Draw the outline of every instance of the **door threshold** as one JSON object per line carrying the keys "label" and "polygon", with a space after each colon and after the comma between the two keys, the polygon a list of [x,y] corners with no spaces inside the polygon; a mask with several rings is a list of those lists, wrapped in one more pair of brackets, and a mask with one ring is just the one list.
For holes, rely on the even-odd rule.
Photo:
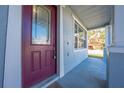
{"label": "door threshold", "polygon": [[46,88],[53,83],[59,79],[59,76],[58,75],[54,75],[45,80],[40,82],[37,84],[31,87],[32,88]]}

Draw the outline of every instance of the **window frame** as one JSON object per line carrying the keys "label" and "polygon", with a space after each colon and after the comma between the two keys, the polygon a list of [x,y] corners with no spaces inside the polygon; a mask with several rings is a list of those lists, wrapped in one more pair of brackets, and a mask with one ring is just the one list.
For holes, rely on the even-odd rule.
{"label": "window frame", "polygon": [[[83,26],[85,25],[81,25],[83,24],[73,15],[72,14],[73,18],[73,45],[74,51],[78,52],[79,51],[84,51],[82,50],[87,49],[87,29]],[[85,45],[83,47],[79,48],[75,48],[75,22],[78,26],[77,27],[77,31],[79,28],[83,30],[85,34]],[[84,40],[83,41],[84,43]],[[78,44],[77,43],[77,45],[78,45]]]}

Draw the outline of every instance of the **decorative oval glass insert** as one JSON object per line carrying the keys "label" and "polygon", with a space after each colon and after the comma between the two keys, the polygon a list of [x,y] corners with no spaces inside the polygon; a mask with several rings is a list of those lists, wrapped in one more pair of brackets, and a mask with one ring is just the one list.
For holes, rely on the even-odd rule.
{"label": "decorative oval glass insert", "polygon": [[51,16],[50,11],[44,6],[33,6],[32,13],[33,13],[32,16],[32,44],[50,44],[50,21],[51,17],[50,19]]}

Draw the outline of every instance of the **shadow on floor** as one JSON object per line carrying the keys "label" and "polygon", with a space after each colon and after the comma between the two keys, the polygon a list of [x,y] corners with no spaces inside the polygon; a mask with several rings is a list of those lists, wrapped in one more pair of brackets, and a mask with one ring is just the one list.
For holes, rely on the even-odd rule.
{"label": "shadow on floor", "polygon": [[94,58],[88,58],[80,64],[70,72],[68,73],[62,78],[50,85],[48,88],[105,88],[106,86],[106,63],[104,63],[102,59]]}

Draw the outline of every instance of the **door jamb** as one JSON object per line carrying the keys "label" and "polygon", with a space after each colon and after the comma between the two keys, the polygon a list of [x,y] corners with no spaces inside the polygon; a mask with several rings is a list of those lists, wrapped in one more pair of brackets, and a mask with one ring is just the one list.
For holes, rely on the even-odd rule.
{"label": "door jamb", "polygon": [[57,34],[56,32],[57,36],[57,76],[58,74],[60,78],[64,76],[64,40],[63,42],[64,38],[63,40],[64,35],[63,30],[63,6],[59,5],[57,7]]}

